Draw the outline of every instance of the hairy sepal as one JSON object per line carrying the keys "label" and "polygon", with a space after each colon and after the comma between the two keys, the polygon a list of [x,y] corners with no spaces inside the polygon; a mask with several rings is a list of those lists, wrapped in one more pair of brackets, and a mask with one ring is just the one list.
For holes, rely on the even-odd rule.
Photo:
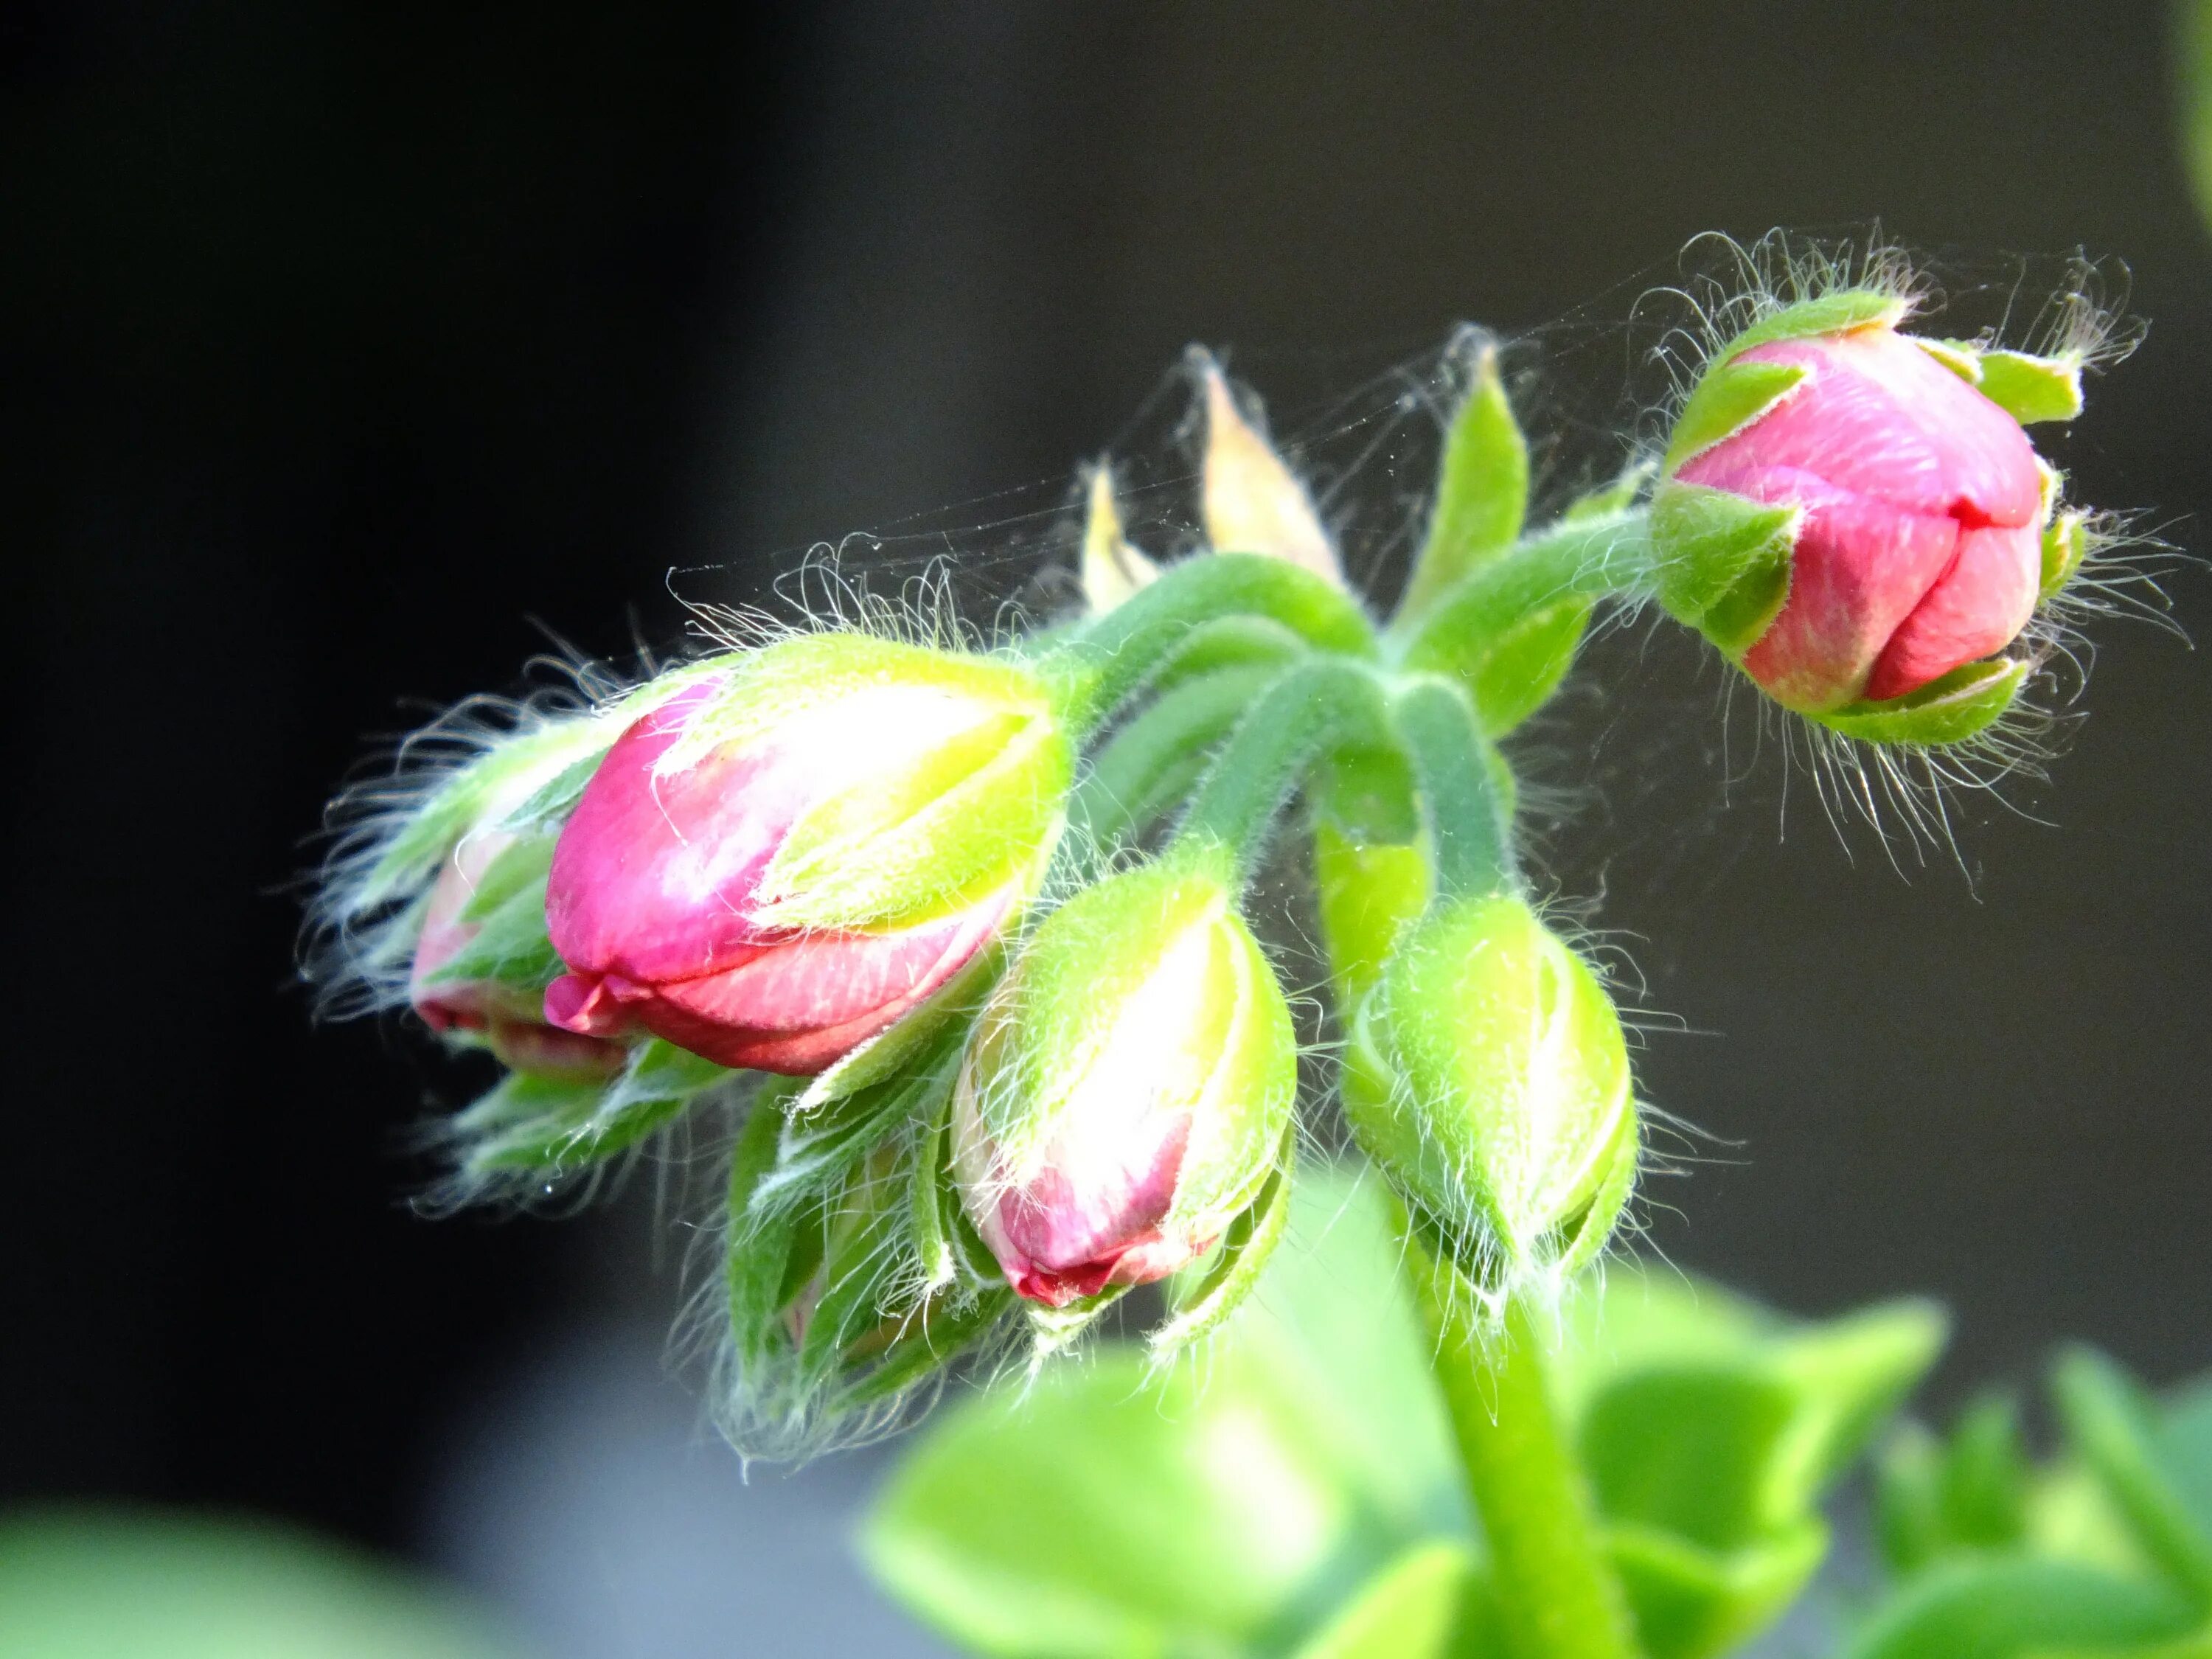
{"label": "hairy sepal", "polygon": [[1481,564],[1512,546],[1522,531],[1529,491],[1528,448],[1500,376],[1496,347],[1484,338],[1474,343],[1472,382],[1446,433],[1438,483],[1425,541],[1415,560],[1400,611],[1405,619],[1418,615],[1431,600]]}
{"label": "hairy sepal", "polygon": [[1811,717],[1845,737],[1878,744],[1937,747],[1968,741],[1985,730],[2011,708],[2030,672],[2031,664],[2017,659],[2000,659],[1964,665],[1904,697],[1881,702],[1863,701]]}
{"label": "hairy sepal", "polygon": [[1759,503],[1727,491],[1669,481],[1656,492],[1651,511],[1651,535],[1659,551],[1655,573],[1662,605],[1677,619],[1701,632],[1731,658],[1738,658],[1756,641],[1781,611],[1789,591],[1791,557],[1802,515],[1799,508]]}

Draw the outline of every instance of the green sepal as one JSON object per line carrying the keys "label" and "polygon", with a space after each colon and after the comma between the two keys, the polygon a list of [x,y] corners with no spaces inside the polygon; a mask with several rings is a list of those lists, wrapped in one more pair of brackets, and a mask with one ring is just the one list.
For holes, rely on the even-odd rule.
{"label": "green sepal", "polygon": [[2054,514],[2045,529],[2041,546],[2041,564],[2039,599],[2045,604],[2058,595],[2073,580],[2084,562],[2089,546],[2088,514],[2075,509]]}
{"label": "green sepal", "polygon": [[1723,349],[1716,362],[1725,363],[1753,347],[1778,341],[1843,333],[1867,326],[1895,326],[1906,316],[1910,303],[1893,293],[1874,289],[1844,289],[1783,307],[1734,337]]}
{"label": "green sepal", "polygon": [[549,939],[545,914],[545,893],[554,842],[550,836],[521,840],[504,851],[486,871],[458,919],[477,931],[427,979],[429,984],[491,982],[538,994],[566,969]]}
{"label": "green sepal", "polygon": [[765,1091],[754,1101],[734,1149],[726,1203],[724,1287],[726,1316],[735,1350],[742,1364],[757,1367],[774,1343],[778,1318],[793,1294],[792,1257],[799,1237],[800,1212],[793,1206],[781,1206],[770,1213],[756,1212],[752,1200],[776,1163],[787,1090]]}
{"label": "green sepal", "polygon": [[1425,541],[1416,556],[1400,609],[1401,617],[1412,618],[1474,568],[1510,547],[1521,534],[1529,495],[1528,449],[1500,377],[1496,347],[1480,336],[1468,337],[1474,346],[1471,383],[1445,434],[1438,483]]}
{"label": "green sepal", "polygon": [[1651,510],[1651,536],[1656,549],[1655,575],[1662,605],[1677,619],[1702,632],[1727,654],[1738,658],[1762,635],[1783,607],[1789,590],[1791,559],[1802,512],[1795,507],[1765,505],[1726,491],[1669,481],[1657,491]]}
{"label": "green sepal", "polygon": [[1592,1265],[1611,1239],[1633,1191],[1641,1161],[1642,1139],[1639,1114],[1632,1110],[1623,1114],[1610,1146],[1599,1158],[1600,1168],[1589,1203],[1578,1217],[1571,1218],[1558,1229],[1559,1251],[1555,1264],[1561,1275],[1572,1277]]}
{"label": "green sepal", "polygon": [[601,718],[582,717],[553,722],[505,738],[446,779],[413,813],[392,840],[351,900],[354,910],[367,910],[430,878],[461,839],[483,826],[501,801],[519,787],[530,789],[532,799],[545,787],[537,781],[550,773],[562,776],[578,765],[593,767],[620,732],[619,723]]}
{"label": "green sepal", "polygon": [[1803,381],[1808,372],[1800,365],[1724,361],[1708,370],[1697,384],[1676,422],[1662,465],[1662,475],[1669,477],[1692,458],[1722,441],[1769,412]]}
{"label": "green sepal", "polygon": [[1252,1203],[1234,1218],[1217,1246],[1202,1265],[1181,1275],[1170,1292],[1169,1316],[1147,1339],[1154,1363],[1164,1363],[1218,1328],[1249,1295],[1286,1229],[1290,1212],[1296,1133],[1286,1132],[1280,1162]]}
{"label": "green sepal", "polygon": [[2072,355],[2046,357],[2012,350],[1993,349],[1980,353],[1978,389],[2023,425],[2073,420],[2080,415],[2084,404],[2081,358]]}
{"label": "green sepal", "polygon": [[497,828],[518,836],[561,827],[573,812],[605,758],[604,750],[594,750],[568,765],[501,818]]}
{"label": "green sepal", "polygon": [[1610,1525],[1606,1533],[1607,1549],[1631,1608],[1644,1659],[1704,1659],[1729,1651],[1769,1625],[1803,1589],[1820,1565],[1828,1547],[1828,1528],[1818,1516],[1808,1516],[1761,1540],[1725,1553],[1709,1549],[1662,1528],[1632,1524]]}
{"label": "green sepal", "polygon": [[465,1180],[526,1171],[553,1180],[629,1150],[735,1074],[659,1039],[647,1039],[631,1050],[622,1073],[606,1082],[514,1073],[454,1119],[449,1128]]}
{"label": "green sepal", "polygon": [[1455,1540],[1436,1540],[1413,1546],[1369,1579],[1329,1622],[1296,1650],[1291,1659],[1486,1659],[1504,1650],[1493,1595],[1481,1561],[1467,1544]]}
{"label": "green sepal", "polygon": [[1917,335],[1905,337],[1938,362],[1970,385],[1978,386],[1982,379],[1981,348],[1974,343],[1951,339],[1938,339]]}
{"label": "green sepal", "polygon": [[1613,481],[1576,497],[1561,512],[1559,521],[1565,526],[1623,514],[1629,512],[1657,471],[1656,463],[1639,459],[1628,465]]}
{"label": "green sepal", "polygon": [[896,1334],[876,1354],[859,1357],[871,1361],[863,1368],[849,1366],[854,1374],[836,1397],[834,1410],[857,1410],[888,1400],[957,1360],[1012,1310],[1016,1297],[1003,1283],[994,1287],[945,1289],[897,1316]]}
{"label": "green sepal", "polygon": [[1934,747],[1966,741],[1984,731],[2010,708],[2029,673],[2031,664],[2017,659],[1996,659],[1960,665],[1905,696],[1881,702],[1863,701],[1810,717],[1848,738],[1875,744]]}
{"label": "green sepal", "polygon": [[2071,1445],[2103,1489],[2142,1553],[2201,1612],[2212,1612],[2212,1539],[2168,1478],[2153,1415],[2136,1383],[2110,1359],[2089,1349],[2075,1349],[2062,1358],[2052,1376],[2052,1397]]}
{"label": "green sepal", "polygon": [[2188,1603],[2165,1587],[2074,1563],[2010,1553],[1986,1558],[1964,1557],[1933,1568],[1911,1580],[1844,1649],[1847,1659],[2056,1659],[2062,1654],[2088,1659],[2152,1659],[2142,1644],[2162,1642],[2187,1633],[2193,1622]]}

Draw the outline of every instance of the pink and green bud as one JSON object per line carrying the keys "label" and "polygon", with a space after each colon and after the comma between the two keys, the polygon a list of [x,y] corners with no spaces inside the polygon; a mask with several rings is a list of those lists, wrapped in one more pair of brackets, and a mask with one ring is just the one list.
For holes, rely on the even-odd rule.
{"label": "pink and green bud", "polygon": [[494,913],[518,896],[534,904],[530,894],[542,890],[544,857],[526,841],[504,830],[485,830],[465,838],[449,855],[427,898],[409,975],[408,998],[416,1013],[437,1032],[474,1034],[513,1070],[549,1076],[589,1078],[610,1076],[622,1066],[626,1053],[621,1043],[549,1026],[542,1015],[543,993],[534,983],[504,976],[477,960],[488,925],[498,925]]}
{"label": "pink and green bud", "polygon": [[1355,1137],[1429,1229],[1486,1284],[1552,1268],[1569,1272],[1592,1259],[1611,1233],[1632,1187],[1638,1152],[1638,1120],[1622,1029],[1612,1002],[1586,964],[1518,898],[1497,894],[1444,902],[1402,940],[1356,1017],[1343,1097]]}
{"label": "pink and green bud", "polygon": [[1175,856],[1116,875],[1074,897],[1042,924],[980,1018],[953,1097],[953,1161],[963,1206],[1016,1291],[1053,1309],[1164,1277],[1204,1255],[1261,1195],[1279,1162],[1297,1091],[1297,1048],[1285,999],[1228,884],[1206,860]]}
{"label": "pink and green bud", "polygon": [[2024,630],[2046,589],[2046,536],[2054,509],[2049,474],[2022,429],[2022,421],[2068,418],[2079,410],[2079,362],[1977,349],[1898,332],[1905,302],[1879,292],[1850,290],[1785,309],[1736,338],[1705,373],[1678,420],[1652,516],[1662,596],[1671,610],[1705,632],[1776,702],[1848,732],[1879,740],[1945,743],[1972,734],[2008,706],[2025,670],[2001,655]]}
{"label": "pink and green bud", "polygon": [[604,1036],[640,1028],[724,1066],[806,1075],[822,1071],[929,999],[1019,915],[1058,837],[1073,768],[1073,749],[1040,681],[1021,666],[842,632],[782,641],[689,682],[631,726],[609,752],[563,830],[552,860],[545,911],[552,945],[569,969],[546,991],[546,1019],[568,1030]]}

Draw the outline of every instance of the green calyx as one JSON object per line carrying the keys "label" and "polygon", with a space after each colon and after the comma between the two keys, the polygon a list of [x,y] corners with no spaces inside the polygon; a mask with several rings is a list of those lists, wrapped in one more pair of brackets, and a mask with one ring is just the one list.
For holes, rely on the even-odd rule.
{"label": "green calyx", "polygon": [[1058,836],[1074,770],[1074,748],[1042,677],[1013,661],[921,647],[857,633],[831,632],[789,639],[737,660],[729,682],[692,720],[659,769],[675,773],[720,750],[769,741],[789,743],[799,751],[789,764],[821,763],[828,787],[793,826],[763,876],[763,919],[788,927],[896,927],[958,909],[1010,884],[1033,885]]}
{"label": "green calyx", "polygon": [[2039,599],[2045,604],[2057,597],[2075,577],[2085,560],[2089,546],[2088,514],[2078,509],[2053,513],[2045,526],[2042,539]]}
{"label": "green calyx", "polygon": [[1869,327],[1893,328],[1907,313],[1906,301],[1879,289],[1850,288],[1779,308],[1735,337],[1717,354],[1693,389],[1677,419],[1662,466],[1662,477],[1670,477],[1693,456],[1717,444],[1769,411],[1803,381],[1804,370],[1793,365],[1741,362],[1741,355],[1755,347],[1779,341],[1838,334]]}
{"label": "green calyx", "polygon": [[1732,659],[1741,659],[1778,615],[1789,593],[1791,560],[1802,514],[1799,508],[1759,503],[1723,490],[1668,481],[1653,499],[1650,520],[1656,582],[1662,604],[1676,619],[1698,630]]}
{"label": "green calyx", "polygon": [[1499,893],[1440,905],[1402,940],[1357,1016],[1344,1094],[1352,1133],[1442,1246],[1479,1283],[1508,1282],[1535,1271],[1574,1272],[1601,1249],[1632,1191],[1640,1143],[1625,1041],[1613,1005],[1587,966],[1517,898]]}
{"label": "green calyx", "polygon": [[[1153,1113],[1188,1112],[1190,1124],[1175,1198],[1161,1227],[1208,1231],[1250,1204],[1278,1164],[1297,1092],[1297,1046],[1287,1004],[1266,956],[1238,913],[1230,883],[1217,858],[1190,850],[1121,872],[1077,895],[1041,923],[981,1016],[959,1081],[963,1117],[988,1146],[998,1178],[1024,1182],[1044,1165],[1055,1148],[1130,1118],[1133,1102],[1149,1102]],[[961,1161],[971,1201],[984,1159],[973,1144]]]}
{"label": "green calyx", "polygon": [[2085,362],[2079,353],[2067,352],[2047,356],[1957,341],[1915,338],[1916,343],[2024,425],[2071,421],[2081,414],[2084,406],[2082,380]]}
{"label": "green calyx", "polygon": [[2030,671],[2030,664],[2009,658],[1965,664],[1903,697],[1878,702],[1863,701],[1809,717],[1846,737],[1883,745],[1937,747],[1963,742],[1981,733],[2011,707]]}

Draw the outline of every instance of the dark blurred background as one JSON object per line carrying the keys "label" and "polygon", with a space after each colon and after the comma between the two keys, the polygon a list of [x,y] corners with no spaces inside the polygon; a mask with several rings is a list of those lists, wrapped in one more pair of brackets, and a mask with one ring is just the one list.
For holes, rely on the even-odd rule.
{"label": "dark blurred background", "polygon": [[[2001,274],[2010,254],[2118,256],[2152,332],[2058,448],[2084,499],[2132,507],[2197,546],[2212,363],[2212,256],[2179,158],[2165,9],[2127,3],[1460,5],[1003,3],[680,9],[18,1],[0,14],[0,475],[12,705],[3,951],[18,1025],[0,1112],[0,1496],[110,1495],[255,1507],[470,1569],[518,1543],[454,1543],[467,1522],[487,1436],[537,1423],[529,1510],[668,1519],[649,1494],[580,1490],[556,1455],[606,1437],[548,1377],[572,1354],[619,1351],[679,1443],[693,1407],[656,1379],[681,1247],[654,1247],[649,1189],[580,1219],[428,1224],[408,1213],[407,1126],[465,1088],[399,1024],[314,1030],[291,970],[298,873],[323,799],[364,744],[473,690],[507,687],[550,637],[610,656],[678,636],[686,598],[754,599],[815,540],[924,520],[1000,570],[1043,539],[1037,519],[994,532],[1001,489],[1030,512],[1159,395],[1187,341],[1224,346],[1290,434],[1471,318],[1520,337],[1524,370],[1567,340],[1553,398],[1605,407],[1632,392],[1644,338],[1606,332],[1698,231],[1866,225]],[[2212,671],[2150,628],[2111,625],[2054,781],[1954,802],[1960,847],[1895,872],[1868,831],[1833,832],[1773,749],[1723,748],[1715,666],[1663,633],[1617,635],[1531,752],[1540,778],[1599,787],[1546,842],[1559,889],[1596,899],[1665,1010],[1700,1034],[1655,1036],[1642,1062],[1647,1094],[1713,1135],[1692,1179],[1655,1185],[1654,1239],[1674,1259],[1808,1312],[1924,1289],[1959,1315],[1945,1389],[2030,1371],[2062,1335],[2098,1340],[2160,1380],[2212,1364],[2212,1121],[2204,1084]],[[702,1444],[678,1458],[696,1494],[738,1482],[736,1464]],[[2203,635],[2212,586],[2191,569],[2169,582],[2179,620]]]}

